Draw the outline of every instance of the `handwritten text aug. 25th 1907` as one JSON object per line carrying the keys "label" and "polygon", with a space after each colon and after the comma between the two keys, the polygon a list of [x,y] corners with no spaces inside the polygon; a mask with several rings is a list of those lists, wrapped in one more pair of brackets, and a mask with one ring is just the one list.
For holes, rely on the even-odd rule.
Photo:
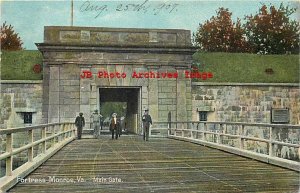
{"label": "handwritten text aug. 25th 1907", "polygon": [[94,19],[98,18],[100,15],[110,11],[123,12],[137,12],[145,14],[151,14],[156,15],[166,13],[170,14],[178,11],[178,8],[181,6],[177,3],[167,2],[159,2],[161,1],[152,2],[148,0],[144,0],[146,1],[139,1],[142,3],[136,2],[126,2],[117,3],[117,4],[113,6],[110,4],[105,4],[105,2],[97,1],[87,1],[83,2],[80,6],[80,12],[85,13],[93,13],[95,14]]}

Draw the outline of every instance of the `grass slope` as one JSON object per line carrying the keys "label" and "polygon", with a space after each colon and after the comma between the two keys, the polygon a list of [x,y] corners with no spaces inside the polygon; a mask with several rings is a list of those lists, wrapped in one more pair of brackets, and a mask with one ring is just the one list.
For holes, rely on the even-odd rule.
{"label": "grass slope", "polygon": [[[199,63],[199,71],[203,72],[212,72],[214,76],[212,79],[204,80],[195,80],[193,81],[214,82],[229,82],[252,83],[299,83],[299,55],[259,55],[253,54],[231,53],[204,53],[198,52],[193,55],[195,63]],[[42,64],[42,56],[40,52],[35,50],[26,50],[22,51],[3,51],[1,57],[1,79],[6,80],[42,80],[42,73],[35,74],[32,67],[36,64]],[[272,68],[274,72],[271,76],[264,71],[268,68]]]}
{"label": "grass slope", "polygon": [[33,70],[34,65],[37,64],[41,64],[42,66],[42,56],[40,52],[39,51],[31,50],[24,50],[22,51],[2,51],[1,60],[1,79],[4,80],[41,80],[42,78],[42,72],[40,73],[35,73]]}
{"label": "grass slope", "polygon": [[[213,72],[214,78],[207,80],[205,82],[229,82],[252,83],[299,83],[299,55],[258,55],[254,54],[232,53],[203,53],[197,52],[193,57],[195,61],[193,62],[200,64],[199,71]],[[274,73],[270,75],[265,72],[266,68],[272,68]],[[201,80],[194,80],[197,81],[203,81]]]}

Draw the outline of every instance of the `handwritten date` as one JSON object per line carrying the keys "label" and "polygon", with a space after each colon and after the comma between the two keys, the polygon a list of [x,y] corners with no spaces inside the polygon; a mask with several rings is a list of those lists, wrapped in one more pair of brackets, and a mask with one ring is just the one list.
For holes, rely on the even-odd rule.
{"label": "handwritten date", "polygon": [[164,3],[153,2],[153,3],[148,0],[146,0],[142,3],[120,3],[114,8],[110,7],[109,5],[103,4],[99,4],[99,2],[90,1],[86,1],[80,5],[80,12],[91,12],[96,14],[94,18],[98,18],[103,12],[111,11],[122,12],[134,12],[147,13],[155,15],[157,15],[161,13],[168,13],[170,14],[178,11],[179,4],[177,3],[163,2]]}

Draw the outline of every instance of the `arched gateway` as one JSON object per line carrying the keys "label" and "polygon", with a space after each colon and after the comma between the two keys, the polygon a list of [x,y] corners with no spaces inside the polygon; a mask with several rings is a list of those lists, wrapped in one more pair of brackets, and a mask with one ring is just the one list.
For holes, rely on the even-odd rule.
{"label": "arched gateway", "polygon": [[44,33],[44,43],[36,43],[37,47],[43,53],[43,100],[43,116],[45,122],[51,122],[74,121],[75,116],[80,112],[84,113],[88,128],[91,114],[95,109],[100,109],[102,101],[118,101],[127,102],[127,115],[133,132],[138,133],[141,113],[144,108],[149,108],[153,121],[166,121],[170,110],[172,117],[172,121],[186,121],[191,119],[192,110],[191,89],[191,79],[185,76],[185,71],[190,69],[192,61],[192,55],[195,51],[191,44],[190,31],[174,29],[136,29],[80,27],[74,27],[46,26]]}

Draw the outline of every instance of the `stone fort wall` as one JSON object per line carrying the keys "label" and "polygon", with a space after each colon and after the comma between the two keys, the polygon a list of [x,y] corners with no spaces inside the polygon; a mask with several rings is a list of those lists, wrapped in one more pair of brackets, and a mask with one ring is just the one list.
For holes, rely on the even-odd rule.
{"label": "stone fort wall", "polygon": [[[197,83],[193,82],[191,87],[187,86],[185,92],[191,89],[191,104],[188,104],[191,111],[187,111],[188,120],[199,121],[199,111],[204,111],[208,112],[208,121],[248,122],[266,123],[270,123],[270,115],[271,108],[289,108],[290,124],[300,124],[300,90],[297,84],[261,84],[255,83],[251,84],[237,83],[230,84],[228,83]],[[0,114],[0,129],[25,126],[22,114],[24,112],[32,112],[33,124],[38,124],[43,123],[42,110],[42,98],[43,94],[42,81],[21,81],[1,80]],[[163,121],[167,120],[167,115],[169,111],[176,116],[176,105],[179,101],[176,98],[177,91],[176,80],[159,80],[157,82],[158,108],[158,118],[154,121]],[[69,103],[73,100],[80,101],[79,93],[80,81],[61,80],[61,89],[64,90],[62,102]],[[97,101],[96,96],[92,97],[86,102],[91,105],[96,105]],[[148,97],[148,91],[146,86],[142,91],[143,101]],[[72,105],[65,105],[68,111],[72,112]],[[73,121],[76,114],[70,114],[69,121]],[[73,91],[71,85],[76,86]]]}
{"label": "stone fort wall", "polygon": [[300,124],[300,90],[298,84],[278,83],[270,84],[272,83],[200,83],[192,82],[192,93],[193,115],[192,120],[199,121],[199,111],[206,111],[208,114],[208,121],[218,121],[239,122],[262,123],[270,123],[271,117],[271,108],[288,108],[289,112],[290,124]]}
{"label": "stone fort wall", "polygon": [[[43,123],[42,114],[42,91],[43,93],[42,81],[14,80],[1,80],[0,83],[0,129],[14,128],[40,124]],[[16,148],[24,145],[27,143],[28,137],[27,132],[21,132],[13,134],[13,144],[14,148]],[[32,113],[32,124],[24,124],[24,113]],[[25,151],[21,153],[21,157],[14,157],[14,162],[17,166],[18,163],[23,161],[26,156],[27,152]],[[4,153],[2,152],[5,151],[5,142],[3,136],[0,135],[0,153]],[[39,138],[42,133],[35,131],[33,132],[34,138]]]}
{"label": "stone fort wall", "polygon": [[0,128],[3,129],[15,127],[20,127],[30,125],[28,124],[24,124],[24,120],[23,113],[32,113],[32,118],[33,124],[38,124],[42,123],[42,94],[43,90],[42,85],[42,81],[8,80],[1,80],[0,85],[1,94],[0,95]]}

